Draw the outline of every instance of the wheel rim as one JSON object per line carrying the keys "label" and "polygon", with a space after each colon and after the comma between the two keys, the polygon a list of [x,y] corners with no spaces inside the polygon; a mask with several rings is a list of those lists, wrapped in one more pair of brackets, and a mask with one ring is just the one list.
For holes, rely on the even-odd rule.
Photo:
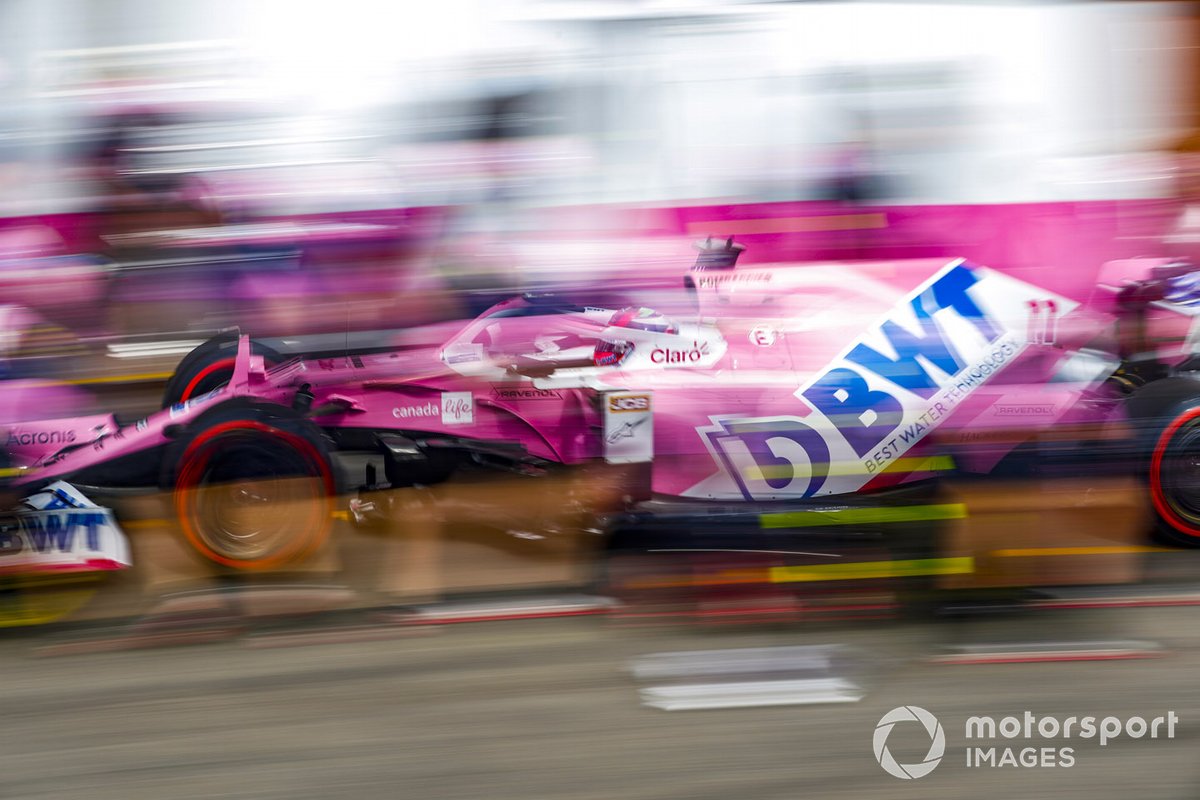
{"label": "wheel rim", "polygon": [[320,486],[316,479],[293,478],[289,479],[263,479],[216,485],[198,490],[196,514],[197,518],[197,536],[202,539],[206,548],[240,564],[268,559],[292,546],[298,524],[308,524],[297,520],[293,510],[321,500]]}
{"label": "wheel rim", "polygon": [[302,437],[253,421],[237,421],[214,427],[198,436],[186,450],[176,486],[176,508],[185,537],[200,554],[219,564],[242,569],[268,569],[292,562],[312,553],[327,537],[331,524],[333,485],[329,468],[314,446]]}

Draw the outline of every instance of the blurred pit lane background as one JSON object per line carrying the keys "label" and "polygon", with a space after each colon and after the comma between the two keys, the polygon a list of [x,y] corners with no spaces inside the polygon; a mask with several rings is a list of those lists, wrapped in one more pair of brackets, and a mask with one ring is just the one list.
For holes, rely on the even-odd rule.
{"label": "blurred pit lane background", "polygon": [[1001,205],[1121,227],[1174,213],[1150,202],[1118,207],[1073,206],[1084,201],[1154,201],[1176,195],[1174,150],[1195,124],[1194,21],[1187,3],[1005,3],[455,2],[423,7],[359,0],[337,6],[263,2],[9,2],[0,9],[0,274],[9,302],[38,312],[51,330],[31,346],[40,353],[71,354],[54,365],[56,377],[80,380],[152,379],[213,331],[236,324],[259,335],[394,329],[469,316],[515,290],[573,280],[601,282],[686,258],[686,236],[710,232],[712,219],[747,218],[727,232],[758,237],[750,260],[860,255],[880,243],[918,255],[939,247],[960,255],[994,236],[995,221],[970,229],[932,213],[913,223],[864,215],[829,230],[820,202],[905,206]]}

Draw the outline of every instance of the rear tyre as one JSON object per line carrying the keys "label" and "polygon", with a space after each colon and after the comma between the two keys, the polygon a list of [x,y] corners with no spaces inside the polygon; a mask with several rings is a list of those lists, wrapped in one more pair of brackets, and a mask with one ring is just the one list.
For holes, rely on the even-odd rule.
{"label": "rear tyre", "polygon": [[239,570],[268,570],[299,562],[316,551],[327,539],[331,530],[335,485],[328,452],[321,429],[282,407],[237,403],[218,408],[200,418],[174,446],[165,483],[172,489],[174,506],[184,538],[200,556],[218,565]]}
{"label": "rear tyre", "polygon": [[1148,488],[1155,518],[1154,530],[1157,538],[1171,544],[1189,547],[1200,547],[1200,380],[1195,373],[1184,373],[1151,382],[1135,391],[1125,402],[1127,416],[1135,428],[1139,471]]}
{"label": "rear tyre", "polygon": [[[230,381],[235,367],[239,339],[235,334],[217,336],[196,348],[182,360],[169,380],[165,389],[162,404],[164,408],[183,402],[225,386]],[[252,339],[250,345],[252,354],[263,358],[268,367],[279,363],[284,359],[278,352]]]}
{"label": "rear tyre", "polygon": [[1157,516],[1159,536],[1170,543],[1191,547],[1200,547],[1200,398],[1195,406],[1182,409],[1167,423],[1156,439],[1149,463],[1149,485],[1152,503]]}

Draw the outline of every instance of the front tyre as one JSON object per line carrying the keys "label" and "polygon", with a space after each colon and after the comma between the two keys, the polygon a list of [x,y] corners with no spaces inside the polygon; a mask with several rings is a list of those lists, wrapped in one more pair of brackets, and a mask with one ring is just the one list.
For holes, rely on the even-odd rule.
{"label": "front tyre", "polygon": [[[236,335],[219,335],[194,349],[179,364],[166,385],[161,407],[166,408],[224,387],[231,380],[236,363],[238,340]],[[279,353],[252,338],[250,345],[252,355],[261,356],[268,367],[280,363],[283,359]]]}
{"label": "front tyre", "polygon": [[168,482],[173,491],[174,506],[184,538],[199,555],[220,566],[241,570],[270,570],[297,563],[315,552],[327,539],[331,530],[335,486],[328,454],[319,428],[281,408],[251,405],[217,410],[202,417],[175,449],[173,476]]}

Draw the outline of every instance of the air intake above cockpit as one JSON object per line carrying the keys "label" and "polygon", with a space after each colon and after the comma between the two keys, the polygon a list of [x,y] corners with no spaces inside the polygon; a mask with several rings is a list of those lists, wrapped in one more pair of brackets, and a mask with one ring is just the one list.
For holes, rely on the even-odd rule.
{"label": "air intake above cockpit", "polygon": [[696,248],[700,251],[692,271],[719,270],[733,269],[741,252],[746,249],[745,245],[734,243],[732,236],[722,240],[715,240],[710,236],[696,244]]}

